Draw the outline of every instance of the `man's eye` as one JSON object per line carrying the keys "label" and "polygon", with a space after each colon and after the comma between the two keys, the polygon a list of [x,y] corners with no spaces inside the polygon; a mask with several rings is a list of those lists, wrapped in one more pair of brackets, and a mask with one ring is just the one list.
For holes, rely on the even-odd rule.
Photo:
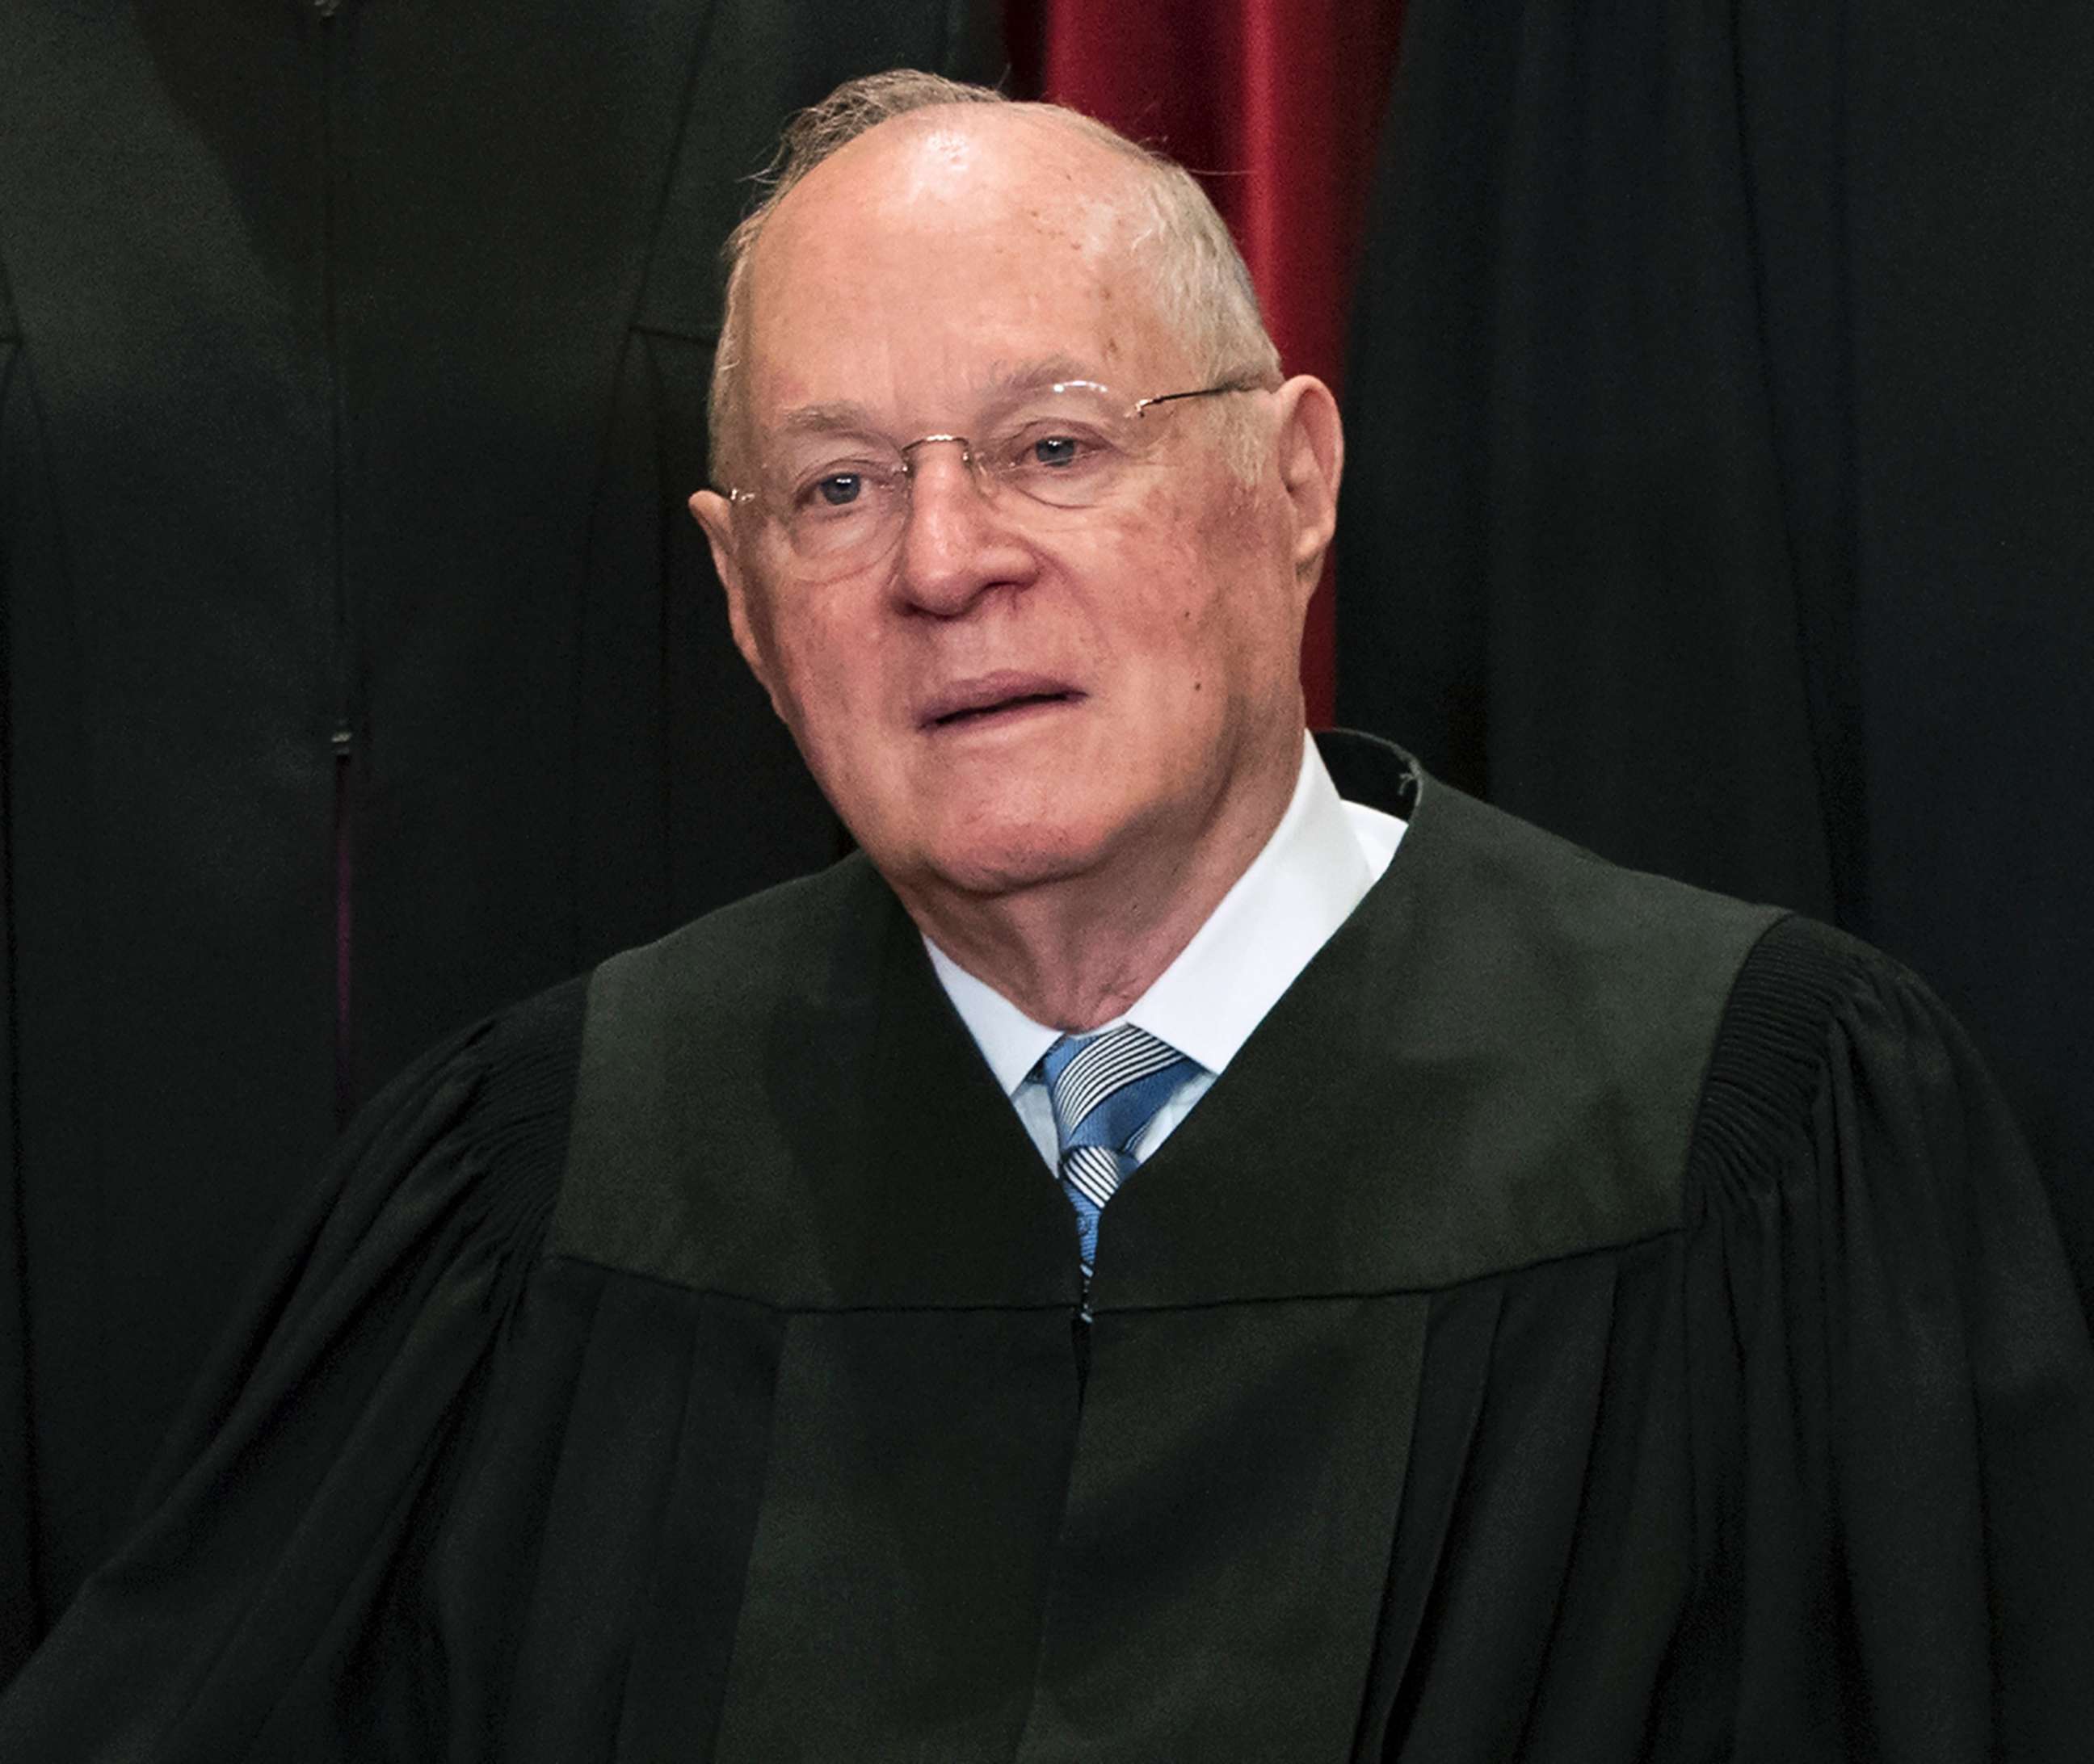
{"label": "man's eye", "polygon": [[995,445],[993,453],[1002,462],[1002,468],[1035,479],[1088,473],[1113,456],[1114,449],[1104,437],[1083,428],[1042,426],[1026,427]]}
{"label": "man's eye", "polygon": [[796,515],[825,518],[869,508],[877,486],[873,475],[867,468],[854,463],[813,473],[801,481],[791,496],[791,505]]}

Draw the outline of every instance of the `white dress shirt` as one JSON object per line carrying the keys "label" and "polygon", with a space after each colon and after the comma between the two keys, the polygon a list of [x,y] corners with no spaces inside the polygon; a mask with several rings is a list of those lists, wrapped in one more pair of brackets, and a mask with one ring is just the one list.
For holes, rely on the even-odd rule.
{"label": "white dress shirt", "polygon": [[[1305,737],[1303,761],[1290,804],[1264,847],[1178,956],[1127,1012],[1101,1028],[1130,1021],[1191,1057],[1202,1068],[1155,1117],[1133,1148],[1137,1159],[1147,1158],[1193,1107],[1275,1003],[1387,869],[1406,829],[1402,819],[1340,798],[1312,741]],[[1062,1031],[1032,1020],[992,986],[966,970],[927,937],[925,946],[941,983],[1050,1169],[1058,1168],[1058,1140],[1049,1094],[1035,1068]]]}

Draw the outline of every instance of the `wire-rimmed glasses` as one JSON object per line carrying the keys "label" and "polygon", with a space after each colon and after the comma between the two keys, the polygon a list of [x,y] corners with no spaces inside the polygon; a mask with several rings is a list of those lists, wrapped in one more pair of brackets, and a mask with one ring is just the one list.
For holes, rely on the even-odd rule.
{"label": "wire-rimmed glasses", "polygon": [[1261,382],[1242,379],[1128,401],[1097,382],[1074,379],[1047,384],[1014,400],[980,438],[936,432],[901,444],[853,429],[789,436],[774,444],[758,472],[756,487],[729,489],[732,504],[753,508],[780,527],[797,559],[826,573],[841,574],[885,555],[907,525],[917,449],[936,444],[957,444],[981,496],[994,503],[1006,489],[1033,505],[1055,509],[1083,509],[1104,504],[1123,487],[1131,472],[1152,458],[1158,436],[1146,418],[1149,411],[1177,401],[1261,389]]}

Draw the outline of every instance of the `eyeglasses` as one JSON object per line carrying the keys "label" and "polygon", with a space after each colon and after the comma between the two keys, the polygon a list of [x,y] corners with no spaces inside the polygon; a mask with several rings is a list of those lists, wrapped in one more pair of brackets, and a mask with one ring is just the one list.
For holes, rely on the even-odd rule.
{"label": "eyeglasses", "polygon": [[1151,462],[1159,435],[1147,418],[1150,410],[1179,401],[1262,389],[1259,381],[1239,379],[1127,402],[1106,386],[1082,379],[1050,384],[1016,401],[979,440],[954,434],[928,434],[898,445],[882,437],[856,433],[812,435],[784,439],[759,471],[758,487],[728,491],[732,504],[753,508],[780,526],[798,559],[828,574],[841,574],[883,556],[897,541],[908,521],[917,449],[939,444],[955,444],[983,499],[994,504],[1006,488],[1032,505],[1066,511],[1094,508],[1111,500],[1140,467]]}

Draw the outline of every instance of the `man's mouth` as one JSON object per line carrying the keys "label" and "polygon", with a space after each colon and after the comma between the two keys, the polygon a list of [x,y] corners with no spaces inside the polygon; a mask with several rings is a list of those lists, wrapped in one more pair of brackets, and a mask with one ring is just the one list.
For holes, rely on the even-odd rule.
{"label": "man's mouth", "polygon": [[1085,695],[1062,682],[1039,677],[1006,674],[962,683],[940,694],[928,704],[919,722],[923,729],[952,729],[988,722],[1040,708],[1076,702]]}

